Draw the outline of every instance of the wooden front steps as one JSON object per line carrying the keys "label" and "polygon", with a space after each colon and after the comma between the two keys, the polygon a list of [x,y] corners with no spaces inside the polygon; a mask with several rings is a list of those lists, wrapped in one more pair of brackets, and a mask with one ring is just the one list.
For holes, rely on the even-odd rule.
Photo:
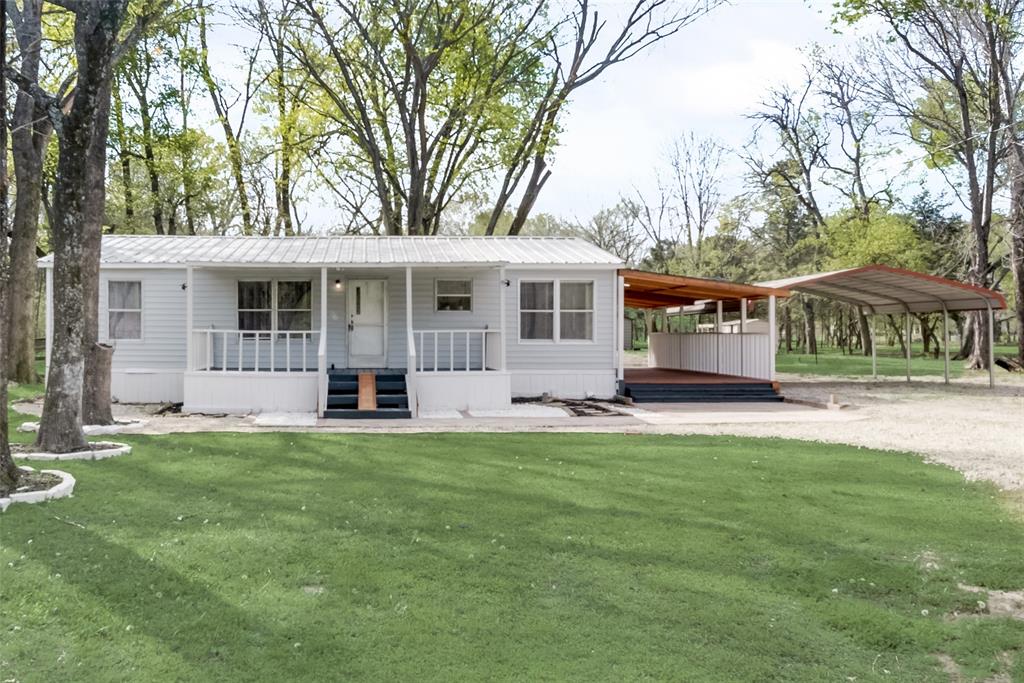
{"label": "wooden front steps", "polygon": [[324,412],[324,418],[347,419],[380,419],[411,418],[404,374],[391,373],[357,372],[346,370],[331,370],[328,374],[328,389],[327,408]]}

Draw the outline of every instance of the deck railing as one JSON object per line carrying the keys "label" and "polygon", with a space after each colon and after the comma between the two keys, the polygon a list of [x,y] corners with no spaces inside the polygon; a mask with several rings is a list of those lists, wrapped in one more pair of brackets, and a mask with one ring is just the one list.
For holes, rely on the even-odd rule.
{"label": "deck railing", "polygon": [[500,332],[496,330],[482,329],[449,329],[447,330],[413,330],[412,335],[416,357],[410,359],[418,372],[489,371],[500,370]]}
{"label": "deck railing", "polygon": [[317,351],[316,341],[320,334],[316,331],[251,331],[211,329],[193,329],[192,334],[191,357],[188,364],[189,371],[225,372],[313,372],[318,370],[319,358],[313,354]]}

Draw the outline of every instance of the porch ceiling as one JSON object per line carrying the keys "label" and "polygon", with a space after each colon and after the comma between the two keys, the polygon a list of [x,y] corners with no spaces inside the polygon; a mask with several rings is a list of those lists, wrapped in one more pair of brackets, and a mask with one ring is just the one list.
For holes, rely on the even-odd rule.
{"label": "porch ceiling", "polygon": [[659,308],[691,305],[701,301],[729,301],[738,303],[740,299],[756,300],[774,296],[784,297],[789,296],[789,290],[782,288],[751,285],[720,280],[661,274],[638,270],[620,269],[618,274],[623,277],[625,287],[624,296],[624,305],[635,308]]}

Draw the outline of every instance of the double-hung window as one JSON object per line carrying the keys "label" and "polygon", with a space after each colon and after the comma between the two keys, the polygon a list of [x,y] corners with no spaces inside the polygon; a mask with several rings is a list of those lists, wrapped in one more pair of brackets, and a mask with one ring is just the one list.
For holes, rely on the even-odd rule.
{"label": "double-hung window", "polygon": [[113,340],[142,340],[142,281],[108,281],[108,339]]}
{"label": "double-hung window", "polygon": [[312,324],[312,290],[310,281],[238,281],[238,329],[245,332],[310,331]]}
{"label": "double-hung window", "polygon": [[594,290],[594,281],[549,280],[545,281],[520,280],[519,299],[520,323],[520,340],[532,341],[576,342],[593,340]]}
{"label": "double-hung window", "polygon": [[594,313],[593,296],[594,285],[592,281],[560,281],[559,286],[559,336],[561,340],[586,341],[593,340],[593,317]]}
{"label": "double-hung window", "polygon": [[520,338],[526,340],[554,340],[554,319],[555,315],[554,302],[554,291],[555,283],[551,281],[521,281],[519,305],[520,309]]}

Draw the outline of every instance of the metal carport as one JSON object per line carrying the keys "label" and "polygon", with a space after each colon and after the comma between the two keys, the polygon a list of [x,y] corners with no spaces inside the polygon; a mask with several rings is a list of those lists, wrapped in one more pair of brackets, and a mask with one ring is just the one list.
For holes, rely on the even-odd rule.
{"label": "metal carport", "polygon": [[[999,293],[989,289],[927,274],[883,265],[869,265],[861,267],[806,275],[758,283],[761,287],[782,288],[843,302],[856,306],[868,315],[904,313],[905,319],[907,381],[910,381],[911,350],[910,335],[912,313],[943,313],[943,330],[945,357],[944,373],[945,381],[949,383],[949,311],[987,311],[989,333],[988,337],[989,383],[994,387],[994,310],[1006,308],[1005,298]],[[873,325],[871,325],[872,370],[877,377],[877,359]]]}

